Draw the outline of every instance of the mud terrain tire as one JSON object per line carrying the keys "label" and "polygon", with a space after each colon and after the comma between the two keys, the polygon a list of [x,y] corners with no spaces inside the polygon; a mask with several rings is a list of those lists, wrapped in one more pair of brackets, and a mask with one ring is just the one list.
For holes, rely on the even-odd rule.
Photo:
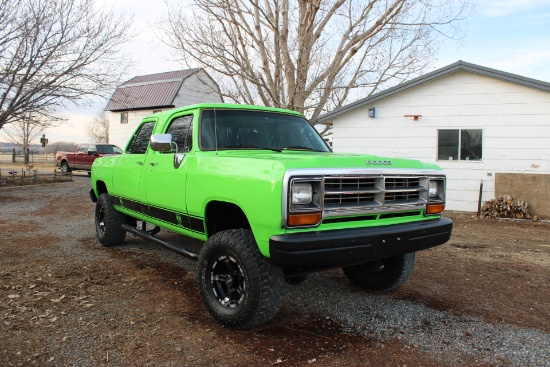
{"label": "mud terrain tire", "polygon": [[125,223],[125,216],[117,211],[114,208],[111,198],[107,193],[103,193],[99,197],[96,204],[95,215],[96,232],[100,243],[104,246],[113,246],[123,244],[127,232],[122,228],[122,224]]}
{"label": "mud terrain tire", "polygon": [[218,322],[237,329],[249,329],[268,321],[273,317],[281,306],[284,277],[281,269],[271,264],[260,252],[251,232],[244,229],[235,229],[215,233],[202,247],[198,259],[197,274],[199,291],[205,307]]}

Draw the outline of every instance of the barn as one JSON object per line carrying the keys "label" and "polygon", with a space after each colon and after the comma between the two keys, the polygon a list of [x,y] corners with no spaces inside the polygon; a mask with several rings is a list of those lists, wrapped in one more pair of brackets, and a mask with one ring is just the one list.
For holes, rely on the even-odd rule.
{"label": "barn", "polygon": [[476,211],[482,182],[482,200],[488,200],[501,195],[508,194],[528,202],[531,214],[550,218],[550,83],[461,61],[452,64],[329,112],[319,117],[316,121],[333,127],[333,150],[340,152],[352,152],[373,154],[383,156],[413,158],[437,164],[447,172],[447,209],[461,211]]}
{"label": "barn", "polygon": [[109,143],[124,147],[129,138],[143,118],[148,115],[177,107],[206,102],[224,102],[219,87],[206,71],[200,68],[175,71],[137,76],[118,86],[104,109],[109,112]]}

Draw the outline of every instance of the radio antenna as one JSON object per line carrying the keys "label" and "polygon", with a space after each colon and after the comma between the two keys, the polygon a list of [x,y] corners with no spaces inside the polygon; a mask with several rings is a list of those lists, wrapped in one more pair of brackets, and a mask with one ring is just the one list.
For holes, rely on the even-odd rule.
{"label": "radio antenna", "polygon": [[218,156],[218,147],[217,130],[217,121],[216,114],[217,116],[216,109],[216,104],[214,101],[214,115],[215,127],[214,131],[215,139],[215,146],[216,156]]}

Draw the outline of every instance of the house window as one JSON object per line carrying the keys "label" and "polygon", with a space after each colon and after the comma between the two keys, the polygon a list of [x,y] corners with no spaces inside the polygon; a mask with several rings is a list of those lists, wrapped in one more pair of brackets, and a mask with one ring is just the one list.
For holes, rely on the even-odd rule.
{"label": "house window", "polygon": [[442,129],[438,131],[438,160],[482,161],[482,140],[483,134],[481,129]]}
{"label": "house window", "polygon": [[127,124],[128,122],[128,112],[122,112],[121,114],[121,118],[120,123],[123,124]]}

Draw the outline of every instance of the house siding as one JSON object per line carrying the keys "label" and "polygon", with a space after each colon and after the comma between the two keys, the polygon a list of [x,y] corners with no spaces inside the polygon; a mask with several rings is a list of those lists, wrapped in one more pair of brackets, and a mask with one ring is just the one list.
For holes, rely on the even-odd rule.
{"label": "house siding", "polygon": [[[333,120],[333,146],[335,151],[345,151],[374,154],[383,156],[412,158],[438,164],[447,172],[447,208],[451,210],[476,211],[480,184],[483,179],[483,201],[495,197],[495,173],[513,173],[550,174],[550,93],[466,71],[458,71],[376,101],[370,106],[363,106],[339,116]],[[459,161],[437,160],[437,129],[483,129],[483,161]],[[414,121],[402,117],[409,114],[423,115],[420,120]],[[376,118],[369,118],[367,110],[372,107],[376,107]]]}
{"label": "house siding", "polygon": [[145,117],[151,114],[153,110],[140,110],[136,111],[128,111],[128,124],[121,124],[120,121],[121,112],[109,112],[109,140],[111,144],[115,144],[123,149],[125,149],[127,143],[130,137],[133,133],[138,125],[143,119]]}
{"label": "house siding", "polygon": [[[202,70],[197,73],[186,78],[183,82],[179,91],[173,100],[174,108],[198,103],[217,102],[223,103],[223,99],[215,82]],[[143,118],[152,114],[154,110],[166,111],[171,108],[156,108],[152,109],[144,109],[128,111],[128,124],[120,124],[120,116],[123,111],[109,112],[109,129],[110,135],[109,137],[110,143],[117,145],[124,149],[129,139]]]}
{"label": "house siding", "polygon": [[185,79],[179,92],[174,101],[175,107],[180,107],[193,104],[213,102],[218,102],[222,103],[223,99],[216,84],[213,81],[205,72],[201,71]]}

